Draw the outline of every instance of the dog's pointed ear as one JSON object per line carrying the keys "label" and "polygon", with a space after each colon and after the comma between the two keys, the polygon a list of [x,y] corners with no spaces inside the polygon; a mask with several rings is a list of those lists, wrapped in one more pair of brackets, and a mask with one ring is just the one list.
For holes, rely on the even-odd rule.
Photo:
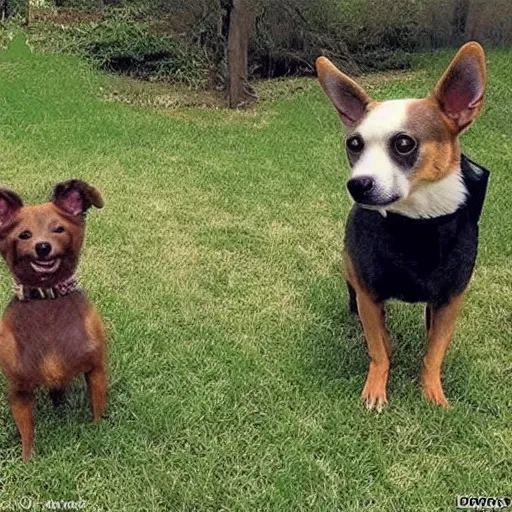
{"label": "dog's pointed ear", "polygon": [[67,215],[72,216],[77,216],[85,214],[90,207],[103,208],[104,202],[99,191],[92,186],[81,180],[70,180],[56,185],[52,193],[51,202],[60,210]]}
{"label": "dog's pointed ear", "polygon": [[368,105],[373,101],[365,90],[349,77],[337,69],[331,61],[324,57],[319,57],[316,61],[316,68],[319,81],[324,91],[338,112],[343,123],[347,126],[352,127],[358,124],[366,114]]}
{"label": "dog's pointed ear", "polygon": [[15,217],[18,212],[23,206],[23,202],[19,195],[12,191],[8,189],[4,188],[0,188],[0,230],[4,230],[12,221]]}
{"label": "dog's pointed ear", "polygon": [[474,121],[479,114],[483,104],[486,80],[486,68],[484,51],[481,45],[475,42],[471,42],[462,46],[438,82],[433,92],[434,97],[443,113],[453,122],[455,131],[459,134]]}

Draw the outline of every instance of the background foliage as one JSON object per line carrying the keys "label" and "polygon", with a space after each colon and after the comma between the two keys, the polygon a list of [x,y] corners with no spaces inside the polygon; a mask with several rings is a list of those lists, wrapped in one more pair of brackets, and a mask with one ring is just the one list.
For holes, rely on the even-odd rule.
{"label": "background foliage", "polygon": [[[512,2],[504,0],[255,0],[250,2],[251,31],[249,54],[249,76],[261,78],[313,74],[317,55],[326,55],[347,72],[355,74],[370,70],[402,69],[410,67],[412,52],[456,46],[469,39],[475,39],[489,46],[502,46],[512,42]],[[145,78],[165,79],[197,86],[209,85],[221,88],[225,85],[226,72],[227,14],[232,0],[62,0],[31,0],[31,29],[33,38],[45,48],[73,53],[87,58],[100,68]],[[18,6],[28,0],[7,0],[14,12],[22,12]]]}

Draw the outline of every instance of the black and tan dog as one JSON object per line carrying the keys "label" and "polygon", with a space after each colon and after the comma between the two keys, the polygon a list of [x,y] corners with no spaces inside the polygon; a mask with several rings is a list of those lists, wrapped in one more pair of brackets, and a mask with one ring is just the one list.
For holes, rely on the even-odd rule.
{"label": "black and tan dog", "polygon": [[16,193],[6,189],[0,189],[0,250],[12,274],[15,296],[5,310],[0,328],[0,366],[9,383],[9,399],[13,417],[21,435],[24,462],[31,457],[34,435],[33,409],[35,389],[40,386],[49,387],[52,400],[56,405],[62,400],[65,389],[75,376],[85,374],[95,422],[100,420],[106,406],[107,390],[106,362],[107,352],[105,330],[100,316],[76,284],[75,275],[84,236],[86,211],[92,206],[102,208],[103,201],[98,191],[81,180],[72,180],[55,186],[51,202],[33,206],[24,206],[20,197]]}
{"label": "black and tan dog", "polygon": [[391,344],[385,324],[384,301],[395,298],[408,302],[425,302],[428,340],[421,378],[424,397],[437,404],[448,405],[441,383],[441,366],[448,345],[452,337],[465,290],[472,274],[477,254],[478,224],[487,186],[488,171],[461,155],[459,136],[480,113],[485,89],[485,55],[480,45],[472,41],[461,48],[431,93],[425,98],[376,102],[354,81],[342,73],[327,59],[322,57],[317,60],[318,77],[325,92],[337,110],[346,130],[346,150],[352,169],[347,187],[355,203],[346,224],[344,264],[349,293],[351,310],[359,313],[368,347],[370,366],[362,396],[368,408],[380,410],[387,401],[386,390],[390,364]]}

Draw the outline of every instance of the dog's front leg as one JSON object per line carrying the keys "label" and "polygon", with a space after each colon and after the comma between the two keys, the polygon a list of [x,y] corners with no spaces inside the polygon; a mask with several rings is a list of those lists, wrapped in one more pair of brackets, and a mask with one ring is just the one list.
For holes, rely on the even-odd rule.
{"label": "dog's front leg", "polygon": [[430,325],[428,332],[427,350],[423,362],[422,378],[421,379],[424,396],[431,402],[447,407],[449,404],[444,393],[441,382],[441,367],[449,343],[453,335],[457,318],[461,308],[463,295],[454,297],[445,305],[441,307],[437,307],[432,304],[427,305],[431,312]]}
{"label": "dog's front leg", "polygon": [[27,462],[30,458],[32,454],[34,435],[33,410],[34,397],[32,391],[24,391],[12,389],[9,394],[9,400],[14,420],[20,433],[22,444],[22,454],[23,462]]}
{"label": "dog's front leg", "polygon": [[362,396],[368,410],[376,409],[379,413],[387,402],[386,389],[389,372],[391,347],[389,336],[385,323],[385,319],[384,306],[382,302],[377,302],[363,289],[359,288],[357,291],[357,302],[359,314],[362,324],[367,344],[370,361],[369,370],[363,391]]}
{"label": "dog's front leg", "polygon": [[101,421],[106,407],[107,397],[107,378],[105,369],[103,364],[97,364],[99,365],[85,374],[85,377],[88,389],[93,416],[94,421],[97,422]]}

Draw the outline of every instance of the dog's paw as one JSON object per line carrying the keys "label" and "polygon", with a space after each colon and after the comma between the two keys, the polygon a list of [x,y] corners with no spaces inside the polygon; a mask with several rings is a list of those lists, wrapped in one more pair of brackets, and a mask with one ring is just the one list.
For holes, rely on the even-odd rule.
{"label": "dog's paw", "polygon": [[365,396],[363,393],[363,399],[365,402],[365,406],[368,411],[376,410],[375,411],[380,414],[387,403],[386,393],[374,396],[374,395]]}
{"label": "dog's paw", "polygon": [[440,376],[433,376],[428,374],[424,372],[422,376],[422,387],[423,393],[426,399],[431,402],[437,405],[440,405],[444,407],[450,407],[449,403],[445,396],[442,386]]}
{"label": "dog's paw", "polygon": [[380,368],[374,365],[370,364],[370,368],[362,394],[362,399],[364,400],[366,408],[370,411],[375,410],[380,413],[387,402],[386,388],[388,375],[388,368]]}

